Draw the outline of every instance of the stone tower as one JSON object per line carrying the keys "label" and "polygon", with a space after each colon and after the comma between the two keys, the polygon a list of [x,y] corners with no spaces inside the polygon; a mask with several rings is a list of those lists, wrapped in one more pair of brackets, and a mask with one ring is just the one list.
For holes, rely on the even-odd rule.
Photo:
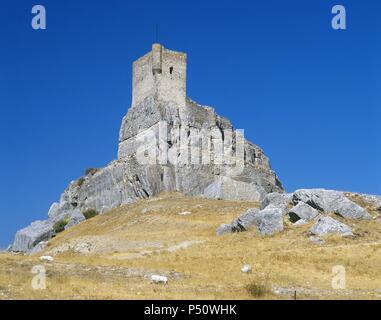
{"label": "stone tower", "polygon": [[133,77],[132,100],[132,107],[135,107],[144,101],[148,97],[153,97],[156,101],[164,103],[172,102],[181,107],[184,107],[186,102],[186,65],[187,57],[185,53],[178,52],[169,50],[165,48],[160,44],[152,44],[152,51],[140,58],[133,63]]}

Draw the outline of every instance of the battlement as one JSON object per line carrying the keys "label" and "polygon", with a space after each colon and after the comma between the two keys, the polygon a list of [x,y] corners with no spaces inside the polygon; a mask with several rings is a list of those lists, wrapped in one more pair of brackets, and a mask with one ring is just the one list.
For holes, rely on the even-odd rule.
{"label": "battlement", "polygon": [[186,105],[186,65],[187,57],[185,53],[169,50],[158,44],[152,44],[152,51],[140,58],[133,63],[133,77],[132,100],[132,108],[141,103],[144,99],[151,96],[160,102],[174,102],[180,107]]}

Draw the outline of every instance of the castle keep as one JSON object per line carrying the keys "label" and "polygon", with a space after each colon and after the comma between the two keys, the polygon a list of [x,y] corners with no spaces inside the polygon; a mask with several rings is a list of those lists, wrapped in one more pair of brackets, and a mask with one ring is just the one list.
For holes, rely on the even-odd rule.
{"label": "castle keep", "polygon": [[137,60],[133,63],[132,96],[132,107],[137,106],[148,97],[154,97],[156,101],[167,102],[172,102],[176,104],[180,107],[184,107],[186,98],[186,65],[187,55],[184,53],[173,51],[166,49],[161,44],[152,44],[152,51]]}

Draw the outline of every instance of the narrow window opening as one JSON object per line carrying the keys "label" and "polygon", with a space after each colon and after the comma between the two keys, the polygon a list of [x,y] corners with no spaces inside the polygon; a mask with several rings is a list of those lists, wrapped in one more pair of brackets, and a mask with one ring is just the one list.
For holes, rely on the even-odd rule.
{"label": "narrow window opening", "polygon": [[169,69],[171,76],[173,72],[173,67],[170,67],[170,71]]}

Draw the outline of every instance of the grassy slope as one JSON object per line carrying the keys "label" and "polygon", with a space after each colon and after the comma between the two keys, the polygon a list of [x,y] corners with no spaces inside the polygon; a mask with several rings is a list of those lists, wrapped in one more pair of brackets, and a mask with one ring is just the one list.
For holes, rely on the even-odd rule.
{"label": "grassy slope", "polygon": [[[254,231],[216,237],[215,230],[222,223],[228,223],[248,208],[257,206],[256,203],[200,199],[185,197],[179,194],[164,194],[159,197],[119,208],[101,216],[96,217],[62,233],[51,241],[44,254],[51,254],[60,249],[65,251],[56,255],[54,263],[44,263],[47,270],[47,290],[33,291],[30,284],[32,278],[31,269],[35,264],[41,264],[37,256],[28,256],[0,254],[0,299],[24,298],[73,299],[241,299],[290,299],[296,290],[298,299],[343,299],[381,299],[381,222],[377,211],[370,211],[379,218],[371,221],[351,222],[356,234],[355,239],[343,239],[333,236],[327,238],[325,246],[312,245],[307,236],[310,225],[295,229],[286,223],[285,232],[263,239]],[[346,266],[346,290],[337,291],[331,288],[332,268],[335,264]],[[148,277],[154,273],[169,275],[170,280],[167,286],[151,284]],[[241,274],[240,267],[246,263],[252,264],[253,270],[251,274]],[[187,241],[199,241],[182,250],[178,245],[188,245]],[[191,211],[191,215],[178,215],[185,211]],[[79,248],[88,254],[74,253]],[[275,288],[283,294],[274,294]],[[146,207],[150,211],[142,213]],[[68,243],[72,244],[68,251]]]}

